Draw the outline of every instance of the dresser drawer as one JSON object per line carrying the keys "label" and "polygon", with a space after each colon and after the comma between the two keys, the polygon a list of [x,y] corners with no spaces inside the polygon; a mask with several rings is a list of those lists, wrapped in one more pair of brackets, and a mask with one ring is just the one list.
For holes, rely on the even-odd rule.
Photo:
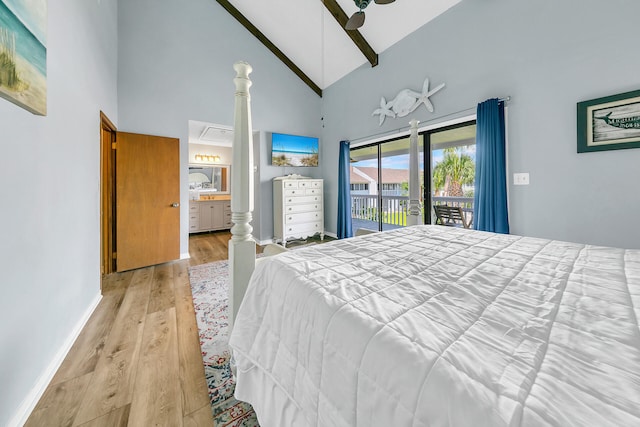
{"label": "dresser drawer", "polygon": [[299,188],[299,185],[297,181],[284,181],[283,184],[285,189],[298,188]]}
{"label": "dresser drawer", "polygon": [[189,211],[190,213],[199,212],[199,205],[198,205],[194,203],[190,203],[189,207]]}
{"label": "dresser drawer", "polygon": [[284,191],[285,197],[292,196],[304,196],[305,194],[306,189],[300,189],[294,188],[296,189],[285,189]]}
{"label": "dresser drawer", "polygon": [[309,181],[300,181],[299,184],[299,188],[322,188],[322,181],[315,180],[311,180]]}
{"label": "dresser drawer", "polygon": [[190,223],[197,223],[199,220],[199,214],[195,213],[190,213],[189,220]]}
{"label": "dresser drawer", "polygon": [[318,195],[312,196],[299,196],[290,196],[285,198],[285,207],[294,204],[299,204],[318,203],[322,203],[322,197]]}
{"label": "dresser drawer", "polygon": [[199,230],[199,225],[196,221],[196,223],[190,223],[189,226],[189,232],[194,232]]}
{"label": "dresser drawer", "polygon": [[285,224],[291,224],[309,222],[322,221],[322,212],[306,212],[304,213],[299,213],[285,214]]}
{"label": "dresser drawer", "polygon": [[293,213],[310,212],[318,212],[322,210],[322,203],[314,203],[312,204],[295,204],[286,206],[285,210],[285,214]]}
{"label": "dresser drawer", "polygon": [[285,235],[289,237],[296,237],[297,234],[301,234],[308,233],[308,235],[312,235],[318,232],[323,232],[323,227],[322,222],[312,222],[314,223],[295,224],[291,224],[286,227],[285,231]]}
{"label": "dresser drawer", "polygon": [[321,195],[322,193],[322,188],[307,188],[305,191],[305,195]]}

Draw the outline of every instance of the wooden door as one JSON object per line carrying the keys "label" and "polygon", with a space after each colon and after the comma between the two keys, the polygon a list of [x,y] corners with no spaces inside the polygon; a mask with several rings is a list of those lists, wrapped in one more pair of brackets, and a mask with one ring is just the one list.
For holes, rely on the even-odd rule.
{"label": "wooden door", "polygon": [[114,183],[115,173],[113,143],[115,142],[116,128],[106,115],[101,110],[100,114],[101,126],[100,148],[101,152],[100,160],[101,174],[101,197],[100,210],[101,232],[101,272],[102,276],[110,274],[116,270],[113,256],[115,245],[115,192]]}
{"label": "wooden door", "polygon": [[117,132],[116,146],[116,265],[119,272],[179,259],[180,218],[179,199],[179,139],[172,138]]}

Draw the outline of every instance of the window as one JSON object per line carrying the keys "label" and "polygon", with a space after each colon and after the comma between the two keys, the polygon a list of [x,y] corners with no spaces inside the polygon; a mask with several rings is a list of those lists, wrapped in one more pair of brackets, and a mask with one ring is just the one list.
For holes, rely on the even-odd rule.
{"label": "window", "polygon": [[[451,126],[432,130],[424,133],[425,139],[430,147],[431,161],[427,162],[429,167],[424,173],[431,176],[427,181],[430,185],[429,197],[431,206],[438,204],[445,204],[451,206],[459,206],[463,209],[466,222],[471,223],[473,219],[473,200],[475,191],[476,127],[475,120]],[[425,223],[435,223],[435,217],[430,209],[426,209],[425,214]]]}
{"label": "window", "polygon": [[[351,209],[354,231],[359,228],[378,230],[385,230],[405,226],[409,198],[409,155],[410,137],[397,138],[350,149],[352,182],[351,187]],[[455,125],[437,128],[420,133],[418,142],[419,148],[419,172],[421,201],[423,205],[424,222],[428,224],[436,221],[431,209],[434,204],[444,204],[462,207],[468,222],[472,221],[475,178],[475,142],[476,126],[475,119]],[[372,185],[358,183],[365,177]]]}
{"label": "window", "polygon": [[[352,160],[351,167],[351,176],[352,180],[368,179],[371,183],[367,192],[356,192],[357,183],[351,184],[351,207],[354,229],[361,228],[376,230],[386,230],[405,226],[408,205],[409,183],[409,155],[410,137],[403,137],[351,149],[350,156]],[[422,135],[419,139],[420,150],[422,150]],[[420,165],[421,171],[424,163],[421,159]],[[422,180],[425,174],[420,174]]]}

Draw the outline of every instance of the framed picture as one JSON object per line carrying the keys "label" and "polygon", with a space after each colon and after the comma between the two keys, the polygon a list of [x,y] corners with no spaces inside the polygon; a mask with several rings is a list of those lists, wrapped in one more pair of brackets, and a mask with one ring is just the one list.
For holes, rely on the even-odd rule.
{"label": "framed picture", "polygon": [[577,103],[577,153],[632,148],[640,148],[640,90],[638,90]]}
{"label": "framed picture", "polygon": [[0,96],[13,103],[37,115],[46,115],[47,109],[47,67],[46,63],[47,47],[47,0],[0,0]]}

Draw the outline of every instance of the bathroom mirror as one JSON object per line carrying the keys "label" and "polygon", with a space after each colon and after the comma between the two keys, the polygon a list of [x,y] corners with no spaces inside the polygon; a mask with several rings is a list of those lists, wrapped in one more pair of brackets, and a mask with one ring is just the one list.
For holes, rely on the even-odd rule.
{"label": "bathroom mirror", "polygon": [[215,192],[220,193],[229,193],[229,171],[230,167],[226,165],[189,164],[189,168],[188,179],[190,192],[203,193],[211,193]]}

